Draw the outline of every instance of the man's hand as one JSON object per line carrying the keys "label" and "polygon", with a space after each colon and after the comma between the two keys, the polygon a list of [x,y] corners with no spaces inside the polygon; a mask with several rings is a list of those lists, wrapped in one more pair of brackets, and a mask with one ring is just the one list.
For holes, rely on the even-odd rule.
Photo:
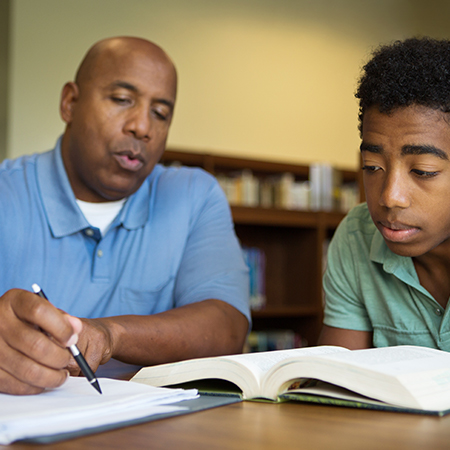
{"label": "man's hand", "polygon": [[[80,351],[93,372],[95,372],[100,364],[105,364],[112,356],[112,340],[111,331],[105,322],[108,322],[108,319],[82,319],[83,326],[82,333],[80,334],[77,346]],[[67,367],[67,368],[72,376],[81,376],[81,371],[73,357]]]}
{"label": "man's hand", "polygon": [[[238,353],[242,351],[248,328],[248,322],[244,315],[230,305],[220,300],[209,299],[152,315],[128,315],[91,319],[83,319],[83,329],[77,345],[92,370],[96,371],[99,364],[104,364],[111,358],[134,365],[153,365],[193,358]],[[72,375],[79,375],[79,370],[74,361],[68,366]]]}
{"label": "man's hand", "polygon": [[41,392],[46,388],[57,387],[64,383],[68,375],[66,368],[70,361],[71,356],[66,347],[77,342],[78,336],[82,328],[81,320],[70,316],[54,307],[51,303],[30,292],[23,290],[13,289],[5,293],[0,299],[0,392],[12,394],[35,394]]}
{"label": "man's hand", "polygon": [[[111,358],[127,363],[142,366],[159,364],[193,358],[238,353],[242,351],[248,328],[248,321],[240,312],[230,305],[218,300],[211,299],[177,308],[157,314],[146,316],[125,315],[93,319],[82,319],[83,327],[77,346],[91,368],[95,372],[100,364],[104,364]],[[80,370],[73,359],[68,366],[71,375],[80,375]]]}

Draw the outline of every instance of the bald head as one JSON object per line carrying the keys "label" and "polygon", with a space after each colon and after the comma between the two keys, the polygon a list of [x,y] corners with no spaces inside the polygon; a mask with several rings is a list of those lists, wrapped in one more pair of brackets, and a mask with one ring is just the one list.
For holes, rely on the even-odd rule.
{"label": "bald head", "polygon": [[173,114],[176,97],[177,74],[173,62],[160,47],[146,40],[133,37],[117,37],[103,40],[95,44],[86,54],[77,72],[75,82],[66,83],[62,92],[60,105],[61,117],[67,123],[61,145],[62,156],[72,189],[78,199],[93,202],[115,200],[129,196],[138,189],[163,154]]}
{"label": "bald head", "polygon": [[122,65],[127,63],[130,58],[142,57],[151,59],[154,63],[160,66],[163,71],[168,72],[172,72],[172,76],[175,82],[175,89],[177,79],[175,66],[170,58],[161,47],[145,39],[125,36],[126,37],[115,37],[102,40],[94,44],[88,51],[82,61],[76,73],[75,81],[81,88],[84,83],[88,82],[101,71],[113,70],[117,63]]}

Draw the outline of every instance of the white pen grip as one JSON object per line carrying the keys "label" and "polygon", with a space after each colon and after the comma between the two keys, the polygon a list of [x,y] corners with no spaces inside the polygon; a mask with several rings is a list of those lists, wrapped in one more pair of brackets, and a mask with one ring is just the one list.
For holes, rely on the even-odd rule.
{"label": "white pen grip", "polygon": [[75,345],[77,344],[74,344],[69,347],[69,349],[70,351],[74,357],[78,356],[80,353],[80,352],[77,346]]}

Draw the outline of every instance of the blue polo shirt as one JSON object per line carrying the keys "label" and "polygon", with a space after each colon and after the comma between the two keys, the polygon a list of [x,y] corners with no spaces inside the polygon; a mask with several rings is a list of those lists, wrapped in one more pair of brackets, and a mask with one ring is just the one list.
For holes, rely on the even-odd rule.
{"label": "blue polo shirt", "polygon": [[207,299],[220,299],[232,305],[250,319],[248,300],[248,274],[235,233],[227,201],[215,178],[200,169],[184,168],[165,168],[158,164],[136,193],[129,197],[103,238],[99,230],[88,223],[77,204],[65,171],[59,143],[54,150],[3,162],[0,166],[0,257],[2,262],[0,273],[0,296],[13,287],[30,290],[33,283],[39,284],[54,305],[75,316],[92,318],[128,314],[149,315]]}

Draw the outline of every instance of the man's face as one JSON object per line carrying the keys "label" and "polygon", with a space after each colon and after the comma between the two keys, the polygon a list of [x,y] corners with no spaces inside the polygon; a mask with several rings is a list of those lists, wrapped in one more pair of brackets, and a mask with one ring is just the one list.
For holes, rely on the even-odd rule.
{"label": "man's face", "polygon": [[389,248],[396,254],[415,257],[431,252],[450,251],[450,126],[444,113],[426,107],[412,106],[397,109],[389,114],[380,113],[375,106],[364,113],[361,150],[363,162],[363,177],[367,203],[372,219],[384,238]]}
{"label": "man's face", "polygon": [[142,51],[133,51],[121,56],[109,55],[101,58],[89,72],[89,76],[77,84],[68,83],[63,90],[61,111],[67,126],[62,145],[63,160],[73,190],[77,199],[93,202],[116,200],[129,196],[137,190],[163,154],[174,107],[176,92],[176,75],[172,65],[162,58],[154,58]]}

